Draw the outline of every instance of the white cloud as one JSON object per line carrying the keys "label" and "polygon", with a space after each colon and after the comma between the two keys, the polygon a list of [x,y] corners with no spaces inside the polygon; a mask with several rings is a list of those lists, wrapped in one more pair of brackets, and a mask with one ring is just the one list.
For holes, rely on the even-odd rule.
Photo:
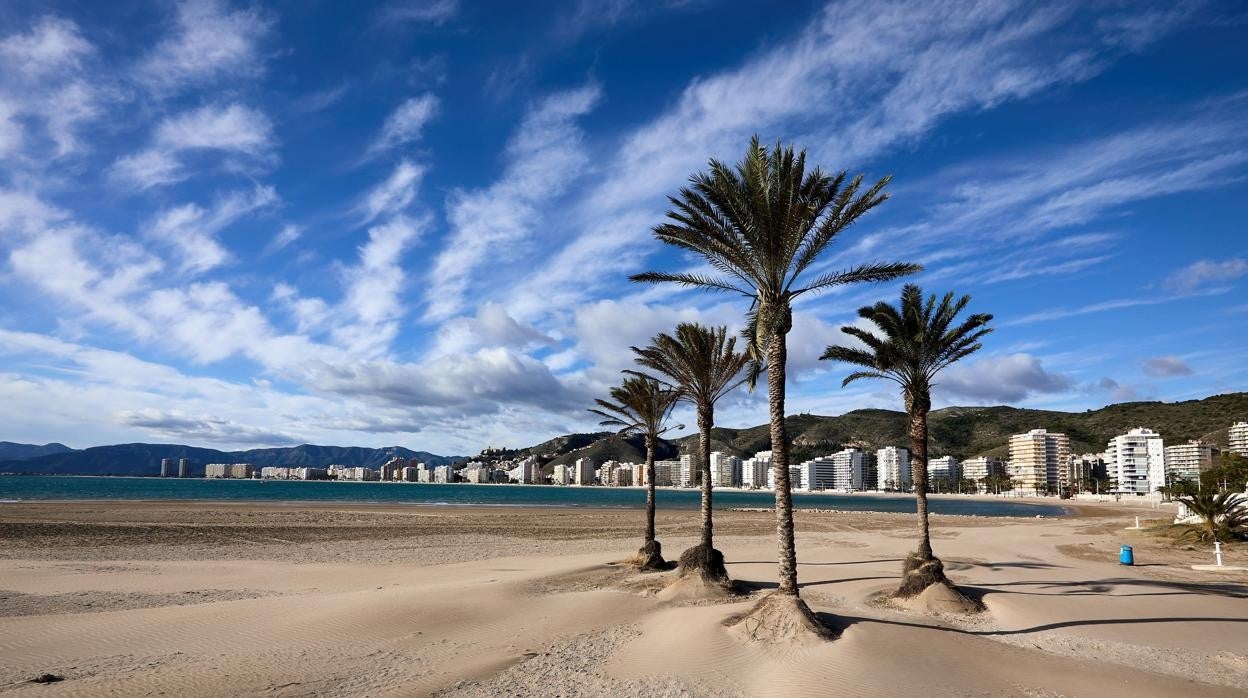
{"label": "white cloud", "polygon": [[1146,360],[1144,364],[1144,372],[1148,375],[1156,377],[1174,377],[1191,375],[1193,372],[1189,365],[1182,359],[1176,356],[1158,356]]}
{"label": "white cloud", "polygon": [[460,0],[394,0],[381,8],[378,17],[379,21],[385,24],[398,23],[425,24],[435,26],[439,26],[454,18],[459,12]]}
{"label": "white cloud", "polygon": [[301,227],[293,224],[286,224],[276,233],[271,241],[266,247],[266,253],[269,254],[283,249],[299,239],[302,235],[303,231]]}
{"label": "white cloud", "polygon": [[256,186],[251,192],[232,192],[219,199],[210,210],[192,203],[160,211],[147,227],[146,232],[148,236],[174,248],[181,257],[181,271],[193,274],[201,273],[224,263],[230,259],[230,254],[216,238],[219,233],[247,215],[274,205],[280,200],[272,187]]}
{"label": "white cloud", "polygon": [[359,250],[359,263],[344,271],[345,294],[340,308],[351,322],[342,322],[333,330],[335,339],[355,356],[380,356],[398,333],[397,320],[405,313],[401,295],[413,275],[401,264],[404,253],[419,237],[426,223],[403,216],[398,216],[369,229],[369,239]]}
{"label": "white cloud", "polygon": [[424,173],[424,168],[405,159],[398,164],[387,179],[369,191],[357,208],[362,216],[362,223],[367,224],[384,215],[393,215],[401,213],[414,201],[416,192]]}
{"label": "white cloud", "polygon": [[[119,158],[110,170],[115,179],[138,189],[147,189],[179,182],[191,176],[183,161],[187,153],[198,151],[213,151],[229,156],[243,156],[248,163],[270,164],[273,145],[272,124],[262,112],[244,105],[235,103],[226,105],[209,104],[163,120],[156,129],[151,144],[147,149]],[[238,164],[227,161],[227,166],[237,169]]]}
{"label": "white cloud", "polygon": [[589,162],[581,142],[582,135],[574,120],[589,112],[599,100],[600,91],[596,84],[549,96],[530,111],[506,147],[507,165],[501,178],[485,190],[454,193],[448,205],[448,215],[452,228],[430,274],[426,317],[433,319],[447,318],[462,311],[464,296],[478,267],[492,255],[507,254],[514,246],[524,244],[541,219],[537,207],[558,197]]}
{"label": "white cloud", "polygon": [[427,93],[418,97],[406,99],[386,120],[379,136],[369,149],[369,153],[377,153],[401,146],[419,139],[425,126],[437,113],[439,101],[433,94]]}
{"label": "white cloud", "polygon": [[72,21],[47,15],[34,23],[28,32],[12,34],[0,40],[0,154],[15,154],[31,146],[38,147],[40,142],[27,142],[28,134],[20,122],[23,118],[42,121],[47,138],[55,147],[53,153],[58,157],[79,151],[81,144],[78,132],[83,125],[98,118],[111,90],[106,77],[87,74],[87,64],[96,50],[82,35],[78,25]]}
{"label": "white cloud", "polygon": [[529,324],[518,322],[502,305],[487,301],[477,307],[475,317],[462,316],[454,318],[442,324],[438,331],[438,339],[434,354],[441,355],[462,353],[485,346],[500,346],[520,350],[524,350],[534,346],[552,346],[556,343],[553,338],[537,330]]}
{"label": "white cloud", "polygon": [[979,402],[1011,403],[1021,401],[1034,394],[1063,392],[1073,387],[1073,381],[1067,376],[1046,371],[1038,358],[1026,353],[989,357],[953,365],[937,376],[935,393],[970,399]]}
{"label": "white cloud", "polygon": [[116,421],[123,425],[141,428],[156,438],[198,442],[276,446],[298,443],[297,439],[288,435],[234,422],[207,414],[191,415],[179,410],[160,410],[153,407],[134,410],[122,410],[115,414]]}
{"label": "white cloud", "polygon": [[1248,259],[1235,257],[1222,260],[1200,260],[1174,272],[1165,280],[1165,286],[1171,291],[1182,294],[1187,294],[1206,289],[1215,284],[1225,285],[1234,282],[1248,273]]}
{"label": "white cloud", "polygon": [[255,8],[231,11],[217,0],[186,0],[178,5],[172,34],[158,44],[138,66],[136,76],[139,81],[160,92],[172,92],[233,77],[252,77],[264,72],[264,57],[260,44],[273,27],[273,21],[267,14]]}

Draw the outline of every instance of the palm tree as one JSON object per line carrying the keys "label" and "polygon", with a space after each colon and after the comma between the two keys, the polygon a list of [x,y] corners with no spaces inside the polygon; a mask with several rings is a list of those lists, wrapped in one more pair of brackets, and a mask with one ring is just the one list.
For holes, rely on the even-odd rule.
{"label": "palm tree", "polygon": [[1197,492],[1179,494],[1176,498],[1187,507],[1191,513],[1200,517],[1201,523],[1188,529],[1186,533],[1205,543],[1217,541],[1222,542],[1229,542],[1235,538],[1248,537],[1248,502],[1239,493],[1227,492],[1218,493],[1210,488],[1205,488]]}
{"label": "palm tree", "polygon": [[681,400],[692,405],[696,411],[699,434],[699,458],[701,473],[701,543],[685,551],[680,558],[681,577],[697,570],[707,582],[727,583],[727,574],[722,553],[713,547],[712,493],[710,464],[711,430],[714,425],[714,408],[718,400],[742,384],[747,378],[741,374],[750,360],[745,353],[736,351],[736,337],[730,337],[725,326],[713,328],[694,323],[679,323],[673,335],[659,333],[646,348],[632,347],[638,364],[659,374],[680,394]]}
{"label": "palm tree", "polygon": [[845,386],[858,379],[877,378],[892,380],[900,385],[908,417],[914,490],[916,496],[920,538],[918,550],[906,559],[899,596],[913,596],[934,583],[948,583],[941,561],[934,556],[931,548],[927,501],[928,481],[927,465],[928,433],[927,415],[930,410],[933,381],[938,372],[982,348],[979,339],[993,330],[986,325],[994,318],[989,314],[972,314],[955,327],[953,323],[970,301],[969,294],[955,301],[952,293],[946,294],[938,304],[934,293],[925,300],[918,285],[908,284],[902,290],[899,308],[884,302],[858,309],[859,316],[875,325],[879,333],[853,326],[843,326],[841,330],[865,345],[867,349],[845,346],[829,346],[820,359],[845,362],[862,367],[842,380]]}
{"label": "palm tree", "polygon": [[655,531],[655,448],[662,435],[673,429],[683,429],[683,425],[668,426],[667,421],[679,398],[679,392],[667,388],[652,378],[632,376],[625,378],[621,386],[612,388],[610,392],[613,402],[596,398],[599,408],[588,410],[604,419],[600,425],[617,428],[621,436],[642,435],[645,443],[647,488],[645,541],[638,554],[637,563],[642,570],[667,569],[661,554],[661,544],[657,541]]}
{"label": "palm tree", "polygon": [[[751,360],[750,385],[752,389],[765,361],[769,395],[771,443],[775,485],[780,596],[798,597],[797,573],[784,408],[787,352],[786,336],[792,327],[792,303],[799,297],[843,284],[891,280],[921,269],[915,264],[875,263],[837,271],[825,271],[808,279],[803,277],[843,230],[886,199],[887,177],[863,190],[861,174],[847,182],[845,172],[830,176],[817,167],[807,173],[805,151],[795,154],[793,148],[777,144],[770,152],[754,136],[742,161],[734,167],[712,159],[708,171],[692,175],[690,184],[669,200],[672,207],[665,223],[653,228],[656,239],[699,255],[714,269],[709,273],[685,272],[646,272],[630,277],[637,282],[670,282],[685,286],[739,294],[751,300],[746,337]],[[799,602],[797,608],[809,617],[809,609]]]}

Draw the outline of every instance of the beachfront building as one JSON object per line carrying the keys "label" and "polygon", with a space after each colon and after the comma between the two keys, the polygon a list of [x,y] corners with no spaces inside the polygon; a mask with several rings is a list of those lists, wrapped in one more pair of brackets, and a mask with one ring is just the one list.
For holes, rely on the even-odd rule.
{"label": "beachfront building", "polygon": [[1149,428],[1133,428],[1124,434],[1109,440],[1106,452],[1107,471],[1110,478],[1118,482],[1118,492],[1140,495],[1148,494],[1165,485],[1165,460],[1164,443],[1161,435]]}
{"label": "beachfront building", "polygon": [[408,465],[407,459],[398,456],[388,459],[381,467],[379,478],[382,481],[400,481],[402,478],[402,469]]}
{"label": "beachfront building", "polygon": [[559,464],[555,466],[553,473],[552,484],[563,486],[569,485],[572,478],[572,470],[565,464]]}
{"label": "beachfront building", "polygon": [[[800,465],[789,465],[790,491],[806,488],[802,470]],[[775,476],[775,468],[768,468],[767,473],[767,488],[772,490],[776,489]]]}
{"label": "beachfront building", "polygon": [[190,468],[190,462],[188,458],[181,458],[178,462],[178,472],[177,477],[182,478],[188,477]]}
{"label": "beachfront building", "polygon": [[890,446],[880,449],[876,452],[877,467],[877,489],[884,491],[895,490],[908,492],[911,488],[911,474],[910,453],[908,449],[903,447]]}
{"label": "beachfront building", "polygon": [[679,481],[681,468],[681,461],[677,460],[664,460],[655,462],[655,486],[660,487],[664,486],[668,487],[673,486]]}
{"label": "beachfront building", "polygon": [[1001,458],[995,457],[981,456],[965,460],[961,463],[962,469],[962,478],[973,480],[982,492],[985,488],[984,479],[993,476],[1005,474],[1005,463]]}
{"label": "beachfront building", "polygon": [[1183,479],[1194,481],[1198,481],[1201,473],[1213,468],[1220,451],[1216,446],[1197,440],[1193,440],[1183,444],[1164,447],[1165,477],[1168,482]]}
{"label": "beachfront building", "polygon": [[338,466],[336,473],[337,480],[342,481],[379,481],[379,471],[366,467],[352,467]]}
{"label": "beachfront building", "polygon": [[856,448],[849,448],[838,452],[832,455],[834,466],[834,487],[838,489],[861,491],[875,487],[877,483],[876,465],[871,455]]}
{"label": "beachfront building", "polygon": [[595,466],[591,458],[580,458],[575,461],[573,471],[573,483],[580,486],[585,486],[594,484],[595,476]]}
{"label": "beachfront building", "polygon": [[1051,433],[1044,429],[1033,429],[1026,433],[1011,436],[1009,442],[1010,477],[1016,482],[1015,489],[1028,494],[1043,494],[1059,491],[1064,484],[1066,468],[1070,453],[1070,438],[1065,434]]}
{"label": "beachfront building", "polygon": [[173,459],[169,458],[163,458],[160,463],[160,477],[170,477],[173,473]]}
{"label": "beachfront building", "polygon": [[961,463],[955,458],[951,456],[941,456],[943,457],[929,459],[927,466],[927,471],[929,484],[937,480],[957,482],[962,478],[962,472]]}
{"label": "beachfront building", "polygon": [[209,464],[205,466],[205,479],[248,479],[252,477],[255,471],[253,465],[249,463],[236,463],[232,464]]}
{"label": "beachfront building", "polygon": [[701,467],[696,456],[692,454],[686,454],[679,457],[680,466],[678,486],[683,487],[698,487],[701,483]]}
{"label": "beachfront building", "polygon": [[462,479],[466,482],[477,484],[486,484],[494,482],[494,468],[487,464],[478,462],[471,462],[461,472]]}
{"label": "beachfront building", "polygon": [[765,487],[769,477],[768,473],[771,469],[771,451],[759,451],[751,458],[742,462],[742,469],[741,486],[745,488],[758,489]]}
{"label": "beachfront building", "polygon": [[1239,455],[1248,457],[1248,422],[1237,422],[1230,427],[1228,433],[1228,450],[1232,453]]}
{"label": "beachfront building", "polygon": [[710,454],[710,464],[712,487],[739,487],[741,483],[742,460],[738,457],[728,453],[716,451]]}
{"label": "beachfront building", "polygon": [[452,466],[448,464],[435,467],[433,474],[433,483],[448,484],[456,481],[455,472]]}
{"label": "beachfront building", "polygon": [[1107,476],[1105,453],[1086,453],[1084,454],[1072,454],[1069,458],[1066,470],[1066,480],[1075,492],[1085,490],[1087,481],[1091,479],[1104,480]]}
{"label": "beachfront building", "polygon": [[[836,488],[836,464],[833,456],[829,455],[808,460],[798,466],[801,473],[802,488],[809,491],[831,489]],[[795,482],[792,487],[797,488],[798,486]]]}

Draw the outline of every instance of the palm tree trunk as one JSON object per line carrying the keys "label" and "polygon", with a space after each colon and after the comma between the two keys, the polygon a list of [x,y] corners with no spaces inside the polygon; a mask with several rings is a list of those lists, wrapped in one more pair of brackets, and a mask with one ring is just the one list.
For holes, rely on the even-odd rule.
{"label": "palm tree trunk", "polygon": [[712,497],[712,487],[710,463],[711,439],[711,428],[713,424],[713,407],[706,407],[698,410],[699,445],[699,458],[701,462],[702,479],[701,490],[701,545],[710,550],[713,546]]}
{"label": "palm tree trunk", "polygon": [[655,485],[655,445],[653,436],[647,435],[645,439],[646,455],[645,471],[647,482],[645,542],[648,546],[656,540],[655,525],[656,492]]}
{"label": "palm tree trunk", "polygon": [[927,402],[923,396],[915,396],[908,392],[905,398],[906,408],[909,419],[908,428],[911,445],[911,464],[916,500],[920,541],[917,553],[924,561],[934,558],[931,546],[927,496],[928,488],[928,426],[927,421],[928,409]]}
{"label": "palm tree trunk", "polygon": [[788,460],[788,446],[785,419],[785,391],[787,351],[786,338],[784,332],[776,332],[771,339],[767,353],[767,364],[772,460],[775,480],[776,524],[778,542],[779,594],[798,596],[795,540]]}

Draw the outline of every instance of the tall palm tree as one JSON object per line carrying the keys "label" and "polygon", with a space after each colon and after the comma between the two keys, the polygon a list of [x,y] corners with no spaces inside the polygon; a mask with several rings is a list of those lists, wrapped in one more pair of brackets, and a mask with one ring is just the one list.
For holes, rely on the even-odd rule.
{"label": "tall palm tree", "polygon": [[845,172],[830,176],[817,167],[807,173],[804,153],[777,144],[770,151],[754,136],[742,161],[734,167],[712,159],[708,171],[692,175],[690,184],[669,200],[673,208],[667,214],[668,222],[653,228],[656,239],[700,255],[714,270],[709,273],[677,272],[646,272],[630,277],[637,282],[670,282],[685,286],[739,294],[751,299],[747,334],[748,350],[753,360],[750,387],[766,365],[770,407],[771,439],[775,485],[780,596],[798,597],[797,573],[784,408],[787,352],[786,336],[792,327],[792,302],[799,297],[843,284],[891,280],[921,269],[916,264],[878,263],[804,277],[837,236],[864,214],[887,199],[887,177],[863,190],[861,174],[847,182]]}
{"label": "tall palm tree", "polygon": [[663,380],[679,392],[681,400],[692,405],[696,411],[699,434],[698,458],[701,472],[701,543],[685,551],[680,557],[681,577],[696,570],[707,581],[724,583],[728,580],[722,553],[713,547],[712,495],[710,462],[711,444],[711,430],[714,425],[714,408],[719,399],[741,385],[748,378],[742,374],[750,359],[745,353],[736,351],[736,338],[729,336],[726,326],[712,328],[694,323],[679,323],[673,335],[659,333],[646,348],[632,347],[638,364],[659,374]]}
{"label": "tall palm tree", "polygon": [[934,583],[948,583],[940,560],[933,555],[930,540],[927,495],[928,414],[930,410],[933,381],[938,372],[982,348],[979,339],[993,330],[986,325],[994,318],[991,314],[972,314],[955,327],[954,322],[970,301],[969,294],[955,301],[952,293],[947,294],[938,302],[934,294],[925,299],[918,285],[908,284],[902,290],[899,307],[883,302],[858,309],[859,316],[873,324],[878,332],[853,326],[843,326],[841,330],[865,345],[866,349],[848,346],[829,346],[820,359],[846,362],[862,368],[843,379],[843,386],[860,379],[873,378],[892,380],[902,388],[911,445],[911,463],[917,506],[920,539],[917,551],[906,559],[899,596],[913,596]]}
{"label": "tall palm tree", "polygon": [[645,442],[647,491],[645,540],[637,559],[638,566],[645,570],[666,569],[666,564],[661,555],[661,544],[656,540],[655,525],[655,448],[662,435],[673,429],[683,429],[682,425],[669,426],[667,422],[680,396],[677,391],[667,388],[653,378],[631,376],[625,378],[621,386],[612,388],[610,392],[613,402],[601,399],[595,400],[599,407],[588,410],[603,418],[600,425],[616,428],[621,436],[642,435]]}

